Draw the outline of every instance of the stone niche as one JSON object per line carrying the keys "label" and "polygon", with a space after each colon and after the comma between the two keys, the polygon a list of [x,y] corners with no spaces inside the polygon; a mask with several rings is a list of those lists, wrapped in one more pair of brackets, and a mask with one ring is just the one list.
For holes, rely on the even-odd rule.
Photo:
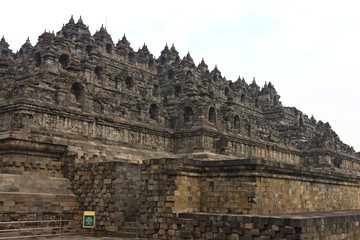
{"label": "stone niche", "polygon": [[[275,214],[360,209],[359,186],[360,154],[341,141],[329,124],[310,118],[294,107],[283,106],[274,85],[269,82],[262,87],[258,86],[254,78],[250,85],[242,78],[233,81],[224,78],[217,66],[211,71],[203,59],[197,66],[189,53],[182,59],[174,46],[166,46],[156,59],[145,45],[137,51],[133,50],[125,36],[115,44],[107,30],[102,27],[93,36],[81,18],[76,22],[71,18],[57,33],[43,32],[34,46],[28,41],[14,54],[3,36],[0,41],[0,220],[63,218],[75,219],[82,210],[95,210],[98,217],[97,231],[116,235],[127,224],[134,224],[136,217],[140,215],[145,235],[150,238],[178,239],[196,236],[171,230],[188,226],[183,221],[193,222],[192,216],[188,215],[189,220],[181,220],[180,214],[210,214],[206,219],[214,218],[211,214]],[[213,235],[207,224],[205,238],[222,239],[221,235]],[[255,234],[260,228],[249,231]]]}

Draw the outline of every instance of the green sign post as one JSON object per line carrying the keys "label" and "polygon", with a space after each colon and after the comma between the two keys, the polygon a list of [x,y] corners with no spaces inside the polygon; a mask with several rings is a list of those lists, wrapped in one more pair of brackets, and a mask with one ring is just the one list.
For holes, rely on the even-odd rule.
{"label": "green sign post", "polygon": [[83,228],[94,228],[95,226],[95,211],[84,211],[83,220]]}

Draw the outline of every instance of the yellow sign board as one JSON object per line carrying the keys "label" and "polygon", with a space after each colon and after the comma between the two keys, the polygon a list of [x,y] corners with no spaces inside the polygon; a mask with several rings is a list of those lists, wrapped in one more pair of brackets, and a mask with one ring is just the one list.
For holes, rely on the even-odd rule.
{"label": "yellow sign board", "polygon": [[95,211],[84,211],[83,218],[83,228],[94,228],[95,226]]}

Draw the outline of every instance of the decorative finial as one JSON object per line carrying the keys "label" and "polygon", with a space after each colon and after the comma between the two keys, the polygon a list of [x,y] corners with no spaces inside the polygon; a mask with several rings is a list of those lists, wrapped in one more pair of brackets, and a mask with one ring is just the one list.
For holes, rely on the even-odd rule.
{"label": "decorative finial", "polygon": [[29,37],[28,37],[26,41],[22,46],[22,48],[25,48],[32,47]]}
{"label": "decorative finial", "polygon": [[186,56],[185,55],[185,60],[191,64],[194,64],[194,62],[189,52],[189,50]]}
{"label": "decorative finial", "polygon": [[142,48],[143,51],[147,51],[148,52],[149,51],[146,44],[144,43],[143,47]]}
{"label": "decorative finial", "polygon": [[80,17],[77,23],[78,24],[83,24],[82,18],[80,14]]}
{"label": "decorative finial", "polygon": [[204,59],[203,57],[199,65],[198,66],[202,68],[207,68],[208,67],[204,60]]}
{"label": "decorative finial", "polygon": [[71,15],[71,17],[69,21],[70,24],[74,24],[75,23],[73,17],[73,15]]}
{"label": "decorative finial", "polygon": [[254,76],[253,79],[252,83],[255,84],[256,84],[256,81]]}

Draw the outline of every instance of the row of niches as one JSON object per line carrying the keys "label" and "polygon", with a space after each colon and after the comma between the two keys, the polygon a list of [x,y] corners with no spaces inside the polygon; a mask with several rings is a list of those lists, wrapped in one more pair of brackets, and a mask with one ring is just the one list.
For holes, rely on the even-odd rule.
{"label": "row of niches", "polygon": [[[79,83],[73,83],[70,90],[72,101],[77,102],[76,107],[82,109],[85,99],[93,99],[91,104],[94,111],[100,114],[106,114],[110,113],[125,118],[140,121],[146,123],[155,124],[161,127],[166,127],[174,129],[195,125],[199,126],[204,125],[212,126],[219,129],[224,129],[247,136],[256,137],[269,141],[276,142],[280,141],[279,132],[271,127],[260,126],[257,122],[263,122],[250,114],[236,113],[242,109],[229,110],[220,109],[210,102],[207,103],[206,106],[200,106],[194,103],[189,104],[179,103],[175,105],[165,105],[161,102],[154,102],[153,100],[143,101],[140,99],[133,99],[128,101],[128,99],[97,99],[90,97],[85,98],[85,94],[84,87]],[[297,134],[298,128],[289,129],[285,128],[287,133]],[[300,125],[304,125],[301,115],[298,119]]]}
{"label": "row of niches", "polygon": [[[259,107],[259,100],[255,97],[248,95],[249,90],[245,83],[244,86],[240,91],[234,88],[232,82],[219,78],[219,76],[209,73],[206,79],[211,85],[204,84],[198,73],[194,73],[195,70],[188,70],[183,73],[176,72],[172,69],[168,69],[165,75],[167,80],[173,80],[182,81],[181,77],[185,77],[187,79],[194,79],[194,81],[201,81],[201,88],[197,85],[193,84],[190,89],[200,92],[208,93],[209,97],[214,99],[218,97],[226,98],[230,101],[237,103],[243,104],[247,103],[258,109]],[[69,54],[63,53],[58,58],[59,67],[68,70],[74,70],[79,71],[82,66],[72,61]],[[115,88],[121,85],[118,83],[125,80],[125,88],[130,90],[137,84],[132,76],[120,77],[113,75],[112,80],[115,84]],[[98,66],[93,65],[92,70],[97,78],[101,80],[105,80],[111,81],[109,74],[102,66],[96,65]],[[44,57],[41,52],[37,52],[34,56],[35,63],[38,67],[44,63]],[[226,87],[223,86],[223,90],[219,92],[218,87],[211,84],[213,81],[224,82]],[[162,86],[154,85],[153,96],[161,95],[161,90]],[[183,88],[179,83],[174,89],[175,96],[179,96]],[[184,81],[181,85],[190,84],[190,82]],[[176,76],[180,74],[180,79]],[[212,90],[208,88],[214,88]]]}
{"label": "row of niches", "polygon": [[[90,61],[89,57],[96,51],[94,50],[95,46],[87,45],[73,51],[64,51],[60,48],[51,53],[42,50],[38,47],[35,49],[37,50],[34,54],[35,65],[38,67],[42,65],[46,58],[50,58],[57,59],[61,68],[68,70],[73,70],[78,71],[84,68],[90,67],[93,72],[100,78],[104,71],[103,66],[97,64],[99,61],[103,61],[102,64],[105,62],[110,61],[110,59],[104,59],[94,58],[94,61]],[[194,79],[194,71],[202,72],[207,74],[206,78],[209,83],[216,82],[222,82],[223,79],[220,74],[216,67],[213,71],[209,72],[207,65],[202,61],[196,69],[195,64],[190,65],[190,69],[192,69],[180,74],[181,76],[185,76],[189,79]],[[164,60],[165,56],[161,56],[157,61],[153,58],[149,59],[148,67],[154,67],[155,62],[159,62],[160,66]],[[173,69],[168,69],[165,74],[167,79],[171,80],[176,78],[176,74]],[[130,62],[134,60],[136,53],[130,52],[127,58]],[[112,51],[112,46],[109,42],[106,46],[107,51]],[[203,69],[200,71],[200,65],[205,65],[207,70],[203,72]],[[88,59],[84,59],[83,54],[78,52],[84,52],[88,55]],[[83,63],[89,60],[89,65]],[[77,56],[71,56],[71,52]],[[163,72],[158,73],[159,75],[163,75]],[[117,60],[121,63],[121,58]],[[162,68],[159,69],[162,71]]]}
{"label": "row of niches", "polygon": [[[156,102],[154,102],[147,97],[150,100],[146,102],[137,101],[136,105],[137,104],[145,104],[147,105],[152,104],[152,106],[149,110],[149,118],[154,120],[158,120],[158,111],[159,107],[166,109],[166,105],[164,108],[162,104],[167,104],[169,101],[168,97],[162,98],[159,88],[159,86],[155,84],[152,89],[148,89],[148,94],[150,94],[150,91]],[[117,112],[119,108],[118,106],[121,105],[121,102],[125,102],[129,99],[120,99],[120,93],[118,98],[113,101],[107,101],[107,104],[103,101],[97,101],[95,109],[99,112],[103,112],[104,109],[108,109],[109,112]],[[71,85],[70,92],[71,94],[70,99],[82,105],[85,98],[85,89],[83,85],[77,82],[76,82]],[[189,120],[193,118],[191,114],[193,111],[186,108],[183,115],[184,117],[182,122],[193,122]],[[209,119],[208,117],[210,123],[216,123],[216,112],[214,108],[210,108],[209,113]],[[133,78],[128,76],[123,83],[127,89],[131,90],[133,86]],[[174,85],[173,96],[178,97],[182,93],[182,89],[180,85]],[[235,117],[234,122],[233,120],[235,129],[239,129],[238,123],[240,119]],[[124,109],[119,112],[125,113],[131,110],[124,110]],[[116,94],[112,95],[116,98]],[[129,94],[133,95],[131,91]]]}
{"label": "row of niches", "polygon": [[[110,103],[108,102],[102,102],[94,100],[92,105],[95,112],[101,113],[110,112],[116,115],[127,118],[136,118],[137,120],[141,117],[142,120],[146,122],[149,121],[157,124],[162,123],[167,127],[174,128],[190,126],[197,124],[208,124],[215,127],[220,127],[224,125],[223,127],[235,133],[243,133],[246,135],[251,135],[252,128],[250,122],[252,121],[244,117],[240,117],[240,114],[233,113],[231,118],[223,116],[220,111],[213,106],[205,108],[206,122],[201,122],[203,118],[199,116],[201,111],[197,111],[196,106],[186,106],[176,112],[176,116],[167,113],[172,110],[172,107],[165,107],[158,104],[149,102],[141,104],[136,104],[135,108],[131,107],[131,105],[117,102]],[[74,83],[71,88],[70,93],[70,101],[75,102],[75,107],[82,108],[85,100],[84,93],[84,89],[82,85],[78,83]]]}
{"label": "row of niches", "polygon": [[[164,57],[154,58],[148,51],[146,46],[145,46],[137,52],[132,50],[120,51],[116,47],[114,51],[111,43],[107,43],[103,48],[103,46],[99,46],[95,43],[81,46],[76,46],[76,49],[68,50],[75,46],[69,45],[69,49],[62,46],[56,46],[56,43],[54,43],[55,47],[50,45],[52,44],[48,43],[47,44],[57,50],[48,53],[49,48],[39,47],[32,47],[26,50],[20,49],[19,53],[15,54],[1,54],[7,57],[18,58],[19,54],[24,56],[33,53],[35,57],[36,66],[40,66],[43,61],[43,56],[48,57],[55,54],[57,55],[60,54],[61,56],[57,58],[61,64],[64,69],[73,70],[69,66],[70,64],[75,65],[81,65],[81,62],[90,62],[97,61],[100,59],[107,59],[108,61],[112,61],[125,62],[130,65],[137,65],[146,66],[150,71],[154,71],[156,65],[164,65]],[[76,60],[70,58],[70,52],[76,55]],[[10,51],[5,49],[1,52],[3,52]],[[176,63],[182,63],[179,59]],[[107,55],[103,56],[105,52]],[[102,51],[104,47],[105,51]]]}
{"label": "row of niches", "polygon": [[[46,32],[38,38],[40,44],[33,48],[28,40],[27,43],[28,51],[33,53],[35,65],[39,67],[45,63],[49,62],[58,63],[59,68],[71,71],[80,71],[84,68],[93,71],[95,77],[102,81],[112,81],[118,90],[133,90],[140,81],[132,76],[123,76],[120,78],[111,74],[113,69],[108,69],[107,62],[112,58],[94,58],[94,61],[89,61],[90,56],[104,52],[111,55],[116,49],[123,48],[127,48],[128,52],[127,59],[135,59],[137,54],[152,56],[145,45],[136,53],[130,48],[130,44],[124,36],[115,47],[109,34],[102,28],[92,37],[80,18],[77,24],[72,18],[67,25],[61,30],[62,34],[55,35],[51,33]],[[181,93],[190,88],[193,93],[204,93],[214,100],[224,99],[231,102],[256,108],[259,108],[262,103],[257,96],[260,92],[256,86],[252,88],[244,82],[240,84],[232,83],[221,76],[221,72],[215,67],[213,71],[209,72],[203,59],[197,68],[194,63],[189,53],[182,61],[178,57],[178,53],[173,45],[170,49],[166,46],[157,60],[151,56],[152,61],[151,66],[156,62],[160,66],[170,63],[182,64],[182,62],[187,63],[187,67],[178,72],[174,66],[159,68],[166,71],[155,77],[159,79],[181,81],[185,78],[189,80],[175,86],[173,90],[175,97],[181,96]],[[156,97],[162,95],[162,91],[167,83],[159,84],[153,86],[153,91],[147,95]],[[278,96],[272,96],[271,100],[266,103],[267,107],[278,103]],[[71,34],[79,34],[76,38],[82,39],[80,44],[74,44]],[[82,34],[89,35],[90,38],[81,38]],[[86,63],[82,60],[86,54],[88,62]],[[61,43],[60,39],[65,39],[66,44]],[[46,47],[52,45],[51,52]],[[121,60],[118,58],[119,62],[115,64],[120,64]],[[193,84],[193,82],[198,82],[198,84]],[[124,84],[120,83],[124,80]]]}
{"label": "row of niches", "polygon": [[[231,88],[231,84],[228,83],[223,86],[216,87],[203,85],[199,86],[190,85],[188,82],[177,79],[177,81],[169,83],[161,81],[153,77],[144,78],[143,76],[137,76],[136,74],[123,72],[119,74],[114,74],[110,77],[101,80],[101,83],[113,90],[121,91],[130,90],[131,94],[140,95],[146,98],[151,97],[162,97],[165,104],[169,96],[182,97],[186,97],[189,90],[190,90],[192,95],[196,91],[198,94],[203,93],[211,99],[216,100],[222,99],[226,101],[244,105],[247,104],[256,108],[259,108],[259,102],[258,98],[253,99],[253,97],[248,95],[245,87],[240,90]],[[94,72],[97,76],[103,75],[103,68],[99,66],[96,66]],[[61,55],[60,59],[65,59],[63,63],[67,63],[65,55]],[[170,74],[174,74],[172,70]]]}

